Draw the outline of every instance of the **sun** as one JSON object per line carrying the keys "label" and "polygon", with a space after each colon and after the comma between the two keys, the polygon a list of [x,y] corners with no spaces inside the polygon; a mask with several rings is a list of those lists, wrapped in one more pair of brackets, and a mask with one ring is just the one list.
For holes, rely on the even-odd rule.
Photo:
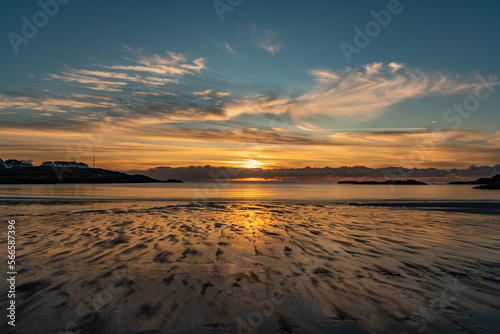
{"label": "sun", "polygon": [[239,167],[246,168],[258,168],[263,167],[263,166],[272,164],[273,163],[265,162],[260,162],[256,160],[250,159],[246,159],[243,161],[232,162],[239,165]]}

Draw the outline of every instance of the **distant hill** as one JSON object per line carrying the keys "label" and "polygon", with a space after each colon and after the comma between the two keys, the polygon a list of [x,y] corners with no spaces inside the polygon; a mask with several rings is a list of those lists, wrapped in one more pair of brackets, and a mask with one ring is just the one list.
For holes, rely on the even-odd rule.
{"label": "distant hill", "polygon": [[396,180],[376,181],[355,181],[349,180],[347,181],[339,181],[338,184],[351,184],[372,185],[388,184],[392,185],[427,185],[426,183],[414,180]]}
{"label": "distant hill", "polygon": [[43,167],[33,167],[29,168],[0,168],[0,184],[45,184],[68,183],[142,183],[165,182],[183,182],[179,180],[174,180],[162,181],[142,175],[131,175],[119,172],[102,169],[96,169],[90,168],[86,169],[78,168],[65,168]]}
{"label": "distant hill", "polygon": [[500,173],[500,164],[492,166],[471,166],[465,169],[412,168],[396,167],[371,168],[363,166],[319,167],[284,168],[265,168],[219,167],[207,165],[203,166],[173,167],[161,166],[144,170],[130,170],[126,173],[146,175],[160,180],[175,179],[194,181],[218,181],[257,179],[276,181],[328,181],[351,180],[372,180],[383,181],[389,179],[411,179],[436,182],[448,182],[452,180],[459,180],[476,179],[482,177],[490,177]]}

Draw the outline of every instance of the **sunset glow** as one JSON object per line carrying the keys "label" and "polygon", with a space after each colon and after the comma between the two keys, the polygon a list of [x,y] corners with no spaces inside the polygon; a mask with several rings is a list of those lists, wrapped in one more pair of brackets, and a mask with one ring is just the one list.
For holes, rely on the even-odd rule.
{"label": "sunset glow", "polygon": [[237,162],[239,161],[233,162],[233,163],[235,167],[252,168],[259,168],[264,167],[268,165],[272,165],[273,163],[260,162],[255,160],[249,159],[244,160],[246,161]]}
{"label": "sunset glow", "polygon": [[[331,167],[363,165],[368,167],[401,166],[408,168],[466,168],[471,165],[491,165],[500,154],[499,73],[495,54],[499,54],[499,43],[482,43],[496,39],[492,34],[499,22],[488,22],[492,28],[483,31],[467,17],[459,30],[447,32],[446,37],[413,28],[421,24],[414,12],[426,12],[424,4],[410,3],[403,5],[397,29],[386,29],[365,49],[346,58],[341,45],[354,43],[352,26],[360,25],[358,12],[369,13],[373,5],[367,1],[366,8],[338,9],[336,4],[323,1],[309,8],[310,14],[304,14],[300,4],[286,4],[290,11],[323,25],[322,30],[302,24],[299,31],[292,16],[272,15],[272,19],[258,20],[259,4],[246,3],[233,12],[226,12],[227,20],[221,21],[209,3],[197,2],[189,12],[180,10],[179,4],[159,3],[156,19],[141,4],[132,2],[129,14],[140,15],[142,22],[158,22],[157,29],[140,23],[141,39],[133,36],[138,27],[122,25],[129,19],[116,22],[117,29],[109,30],[114,5],[100,7],[97,2],[87,5],[76,2],[60,8],[64,13],[45,26],[31,43],[19,45],[16,54],[7,39],[3,39],[3,72],[0,81],[0,158],[32,159],[35,165],[47,160],[75,160],[90,163],[95,154],[97,167],[123,170],[146,169],[162,166],[226,166],[252,168],[278,168]],[[12,7],[3,25],[17,32],[20,17],[38,9],[35,3]],[[70,48],[62,46],[80,31],[82,26],[89,27],[94,47]],[[482,38],[469,40],[470,49],[482,49],[481,58],[452,52],[461,45],[463,30]],[[103,14],[90,26],[79,14],[83,9]],[[431,31],[447,30],[447,22],[435,19]],[[269,13],[280,13],[280,4],[269,4]],[[438,53],[430,46],[434,43],[445,43]],[[48,38],[57,38],[60,43],[52,43]],[[395,33],[406,30],[404,38]],[[315,44],[306,36],[315,36]],[[467,15],[481,15],[471,10]],[[391,38],[390,46],[382,41]]]}

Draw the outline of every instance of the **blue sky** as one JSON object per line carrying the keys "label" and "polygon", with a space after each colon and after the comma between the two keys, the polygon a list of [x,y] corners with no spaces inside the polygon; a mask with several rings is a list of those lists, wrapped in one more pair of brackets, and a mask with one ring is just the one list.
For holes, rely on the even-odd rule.
{"label": "blue sky", "polygon": [[[494,164],[498,162],[500,137],[498,42],[500,5],[497,1],[232,1],[223,0],[214,3],[231,10],[217,11],[213,1],[73,1],[58,5],[57,13],[38,28],[38,32],[14,48],[8,34],[23,37],[23,16],[31,23],[42,7],[35,1],[0,3],[1,52],[0,103],[1,138],[0,155],[37,160],[74,158],[86,161],[96,153],[108,168],[120,164],[132,168],[162,165],[229,165],[278,167],[331,166],[360,164],[377,167],[390,165],[452,167],[463,167],[473,163]],[[371,34],[369,44],[346,58],[340,47],[341,43],[356,47],[354,26],[366,32],[366,25],[375,22],[372,12],[390,13],[394,9],[387,24]],[[463,102],[480,102],[468,112],[445,112]],[[476,92],[489,93],[486,98],[473,100]],[[53,1],[42,1],[54,10]]]}

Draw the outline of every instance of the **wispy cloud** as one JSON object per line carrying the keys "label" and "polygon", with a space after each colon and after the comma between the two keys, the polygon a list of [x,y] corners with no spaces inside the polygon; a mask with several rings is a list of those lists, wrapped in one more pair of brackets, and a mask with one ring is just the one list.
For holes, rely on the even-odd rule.
{"label": "wispy cloud", "polygon": [[341,119],[373,119],[377,117],[391,106],[409,99],[420,98],[434,94],[447,95],[466,92],[480,85],[476,80],[438,73],[426,73],[420,70],[404,67],[400,64],[391,63],[387,67],[381,63],[366,64],[362,70],[351,68],[338,72],[323,70],[310,71],[319,85],[310,92],[305,94],[298,98],[298,108],[294,109],[295,114],[305,115],[313,113],[326,115]]}
{"label": "wispy cloud", "polygon": [[264,29],[259,27],[255,24],[252,24],[250,30],[251,34],[251,38],[254,45],[262,49],[263,49],[272,54],[275,55],[281,51],[281,45],[279,41],[277,41],[275,32],[269,29]]}
{"label": "wispy cloud", "polygon": [[[356,128],[360,125],[352,124],[349,129],[328,129],[338,120],[374,120],[395,105],[404,101],[434,95],[468,94],[481,85],[475,78],[426,72],[397,63],[372,63],[364,66],[335,71],[324,68],[311,69],[311,85],[305,85],[292,94],[272,88],[236,82],[223,77],[208,68],[204,58],[191,58],[187,55],[169,52],[162,55],[144,55],[140,51],[116,64],[96,64],[81,68],[67,68],[60,73],[48,75],[45,89],[16,89],[0,92],[0,128],[12,131],[28,131],[34,136],[47,139],[46,132],[50,131],[55,141],[66,142],[67,137],[80,137],[82,129],[93,129],[104,120],[112,120],[114,131],[106,144],[109,149],[117,142],[136,148],[147,147],[154,151],[155,143],[168,141],[169,148],[181,151],[189,145],[190,149],[186,162],[216,159],[206,148],[211,147],[217,148],[220,161],[239,161],[257,156],[264,157],[277,166],[296,165],[307,162],[320,166],[335,161],[349,165],[361,160],[373,166],[396,160],[410,151],[420,149],[416,143],[426,143],[436,135],[425,129]],[[442,131],[434,154],[427,159],[429,164],[441,165],[456,162],[458,156],[469,156],[471,161],[485,162],[499,156],[500,132],[464,131]],[[253,149],[238,150],[239,146],[250,143]],[[151,143],[133,146],[133,142]]]}
{"label": "wispy cloud", "polygon": [[102,109],[111,107],[113,105],[108,102],[90,102],[86,96],[83,101],[75,98],[68,99],[63,97],[59,98],[55,98],[28,96],[14,98],[6,96],[0,95],[0,110],[6,109],[15,110],[27,110],[62,113],[72,112],[76,109],[82,109],[86,108],[93,109]]}
{"label": "wispy cloud", "polygon": [[390,63],[388,66],[381,63],[371,63],[360,68],[348,68],[337,72],[324,69],[315,69],[309,72],[318,84],[298,97],[280,97],[276,98],[266,97],[251,98],[243,100],[239,99],[225,105],[227,116],[234,117],[243,113],[290,113],[296,118],[301,119],[315,115],[324,115],[337,119],[354,121],[375,119],[386,111],[392,106],[410,99],[421,98],[432,95],[447,95],[471,92],[474,88],[482,86],[472,76],[463,78],[455,75],[448,75],[440,73],[429,73],[416,69],[405,67],[401,64]]}
{"label": "wispy cloud", "polygon": [[228,43],[224,43],[224,46],[226,50],[234,54],[235,52],[235,51],[232,46]]}
{"label": "wispy cloud", "polygon": [[[338,72],[323,68],[310,70],[314,85],[298,94],[290,95],[249,85],[245,86],[228,80],[224,80],[209,71],[205,74],[199,73],[206,68],[204,58],[189,59],[187,55],[167,51],[164,56],[155,55],[145,56],[140,52],[130,59],[125,57],[126,62],[140,65],[94,65],[89,68],[68,68],[59,74],[49,74],[48,80],[72,85],[73,93],[60,95],[41,92],[0,96],[0,110],[35,110],[48,116],[52,113],[69,113],[80,111],[89,113],[106,108],[114,110],[129,110],[128,117],[160,117],[164,122],[175,121],[213,120],[226,121],[235,120],[241,115],[250,115],[254,117],[251,122],[259,122],[260,115],[290,115],[292,123],[299,124],[300,128],[290,124],[297,130],[314,132],[323,131],[312,124],[304,125],[311,117],[324,116],[341,120],[364,120],[375,119],[394,105],[407,100],[433,95],[445,95],[469,92],[480,85],[475,79],[439,73],[428,73],[396,63],[372,63],[359,68],[347,68]],[[277,130],[281,126],[270,125]],[[128,99],[123,99],[124,91]],[[139,71],[134,66],[140,66]]]}
{"label": "wispy cloud", "polygon": [[237,54],[237,53],[234,48],[229,42],[221,41],[214,39],[214,44],[216,45],[222,50],[226,52],[228,52],[232,54]]}
{"label": "wispy cloud", "polygon": [[193,95],[207,95],[211,94],[213,90],[211,89],[206,89],[208,90],[197,92],[193,92]]}
{"label": "wispy cloud", "polygon": [[159,55],[147,56],[140,55],[134,59],[128,59],[133,63],[140,64],[138,65],[122,65],[102,66],[105,68],[115,70],[120,70],[140,72],[147,72],[153,74],[176,77],[188,74],[198,73],[202,70],[206,69],[205,58],[198,58],[190,62],[188,60],[187,56],[183,54],[172,52],[168,52],[163,56]]}
{"label": "wispy cloud", "polygon": [[103,80],[95,77],[80,75],[76,73],[67,72],[63,72],[60,74],[49,74],[50,79],[54,79],[63,81],[69,83],[73,83],[83,85],[88,89],[95,90],[113,92],[119,92],[121,87],[127,85],[127,83],[123,82]]}

